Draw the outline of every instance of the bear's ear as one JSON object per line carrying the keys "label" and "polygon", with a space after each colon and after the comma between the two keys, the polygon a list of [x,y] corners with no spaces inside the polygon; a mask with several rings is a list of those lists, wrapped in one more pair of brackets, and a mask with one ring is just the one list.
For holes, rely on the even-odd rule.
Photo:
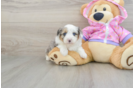
{"label": "bear's ear", "polygon": [[85,8],[88,4],[89,3],[85,4],[81,6],[81,10],[80,11],[83,16],[83,12]]}
{"label": "bear's ear", "polygon": [[122,6],[124,6],[124,0],[112,0]]}

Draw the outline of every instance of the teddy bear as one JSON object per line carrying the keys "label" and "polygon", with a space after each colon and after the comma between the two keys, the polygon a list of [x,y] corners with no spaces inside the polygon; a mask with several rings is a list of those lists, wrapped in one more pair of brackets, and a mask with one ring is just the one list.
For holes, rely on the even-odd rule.
{"label": "teddy bear", "polygon": [[[87,58],[85,59],[81,58],[79,54],[77,52],[73,51],[69,51],[68,54],[69,55],[64,56],[60,53],[59,49],[56,47],[50,51],[48,55],[51,61],[59,65],[81,65],[94,61],[96,62],[109,63],[113,64],[114,66],[120,69],[129,69],[129,70],[133,69],[133,36],[129,31],[119,25],[127,18],[128,15],[124,7],[124,1],[122,0],[93,0],[92,2],[82,5],[81,9],[80,11],[83,16],[87,19],[90,26],[88,26],[82,29],[83,33],[82,46],[85,51],[87,55]],[[119,46],[119,43],[121,42],[124,44],[123,47]]]}

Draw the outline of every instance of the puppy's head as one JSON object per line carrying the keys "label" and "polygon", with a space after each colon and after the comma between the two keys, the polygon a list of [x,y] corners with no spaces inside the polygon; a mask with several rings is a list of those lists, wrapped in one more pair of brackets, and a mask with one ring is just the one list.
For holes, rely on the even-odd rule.
{"label": "puppy's head", "polygon": [[82,38],[82,33],[79,27],[74,26],[74,25],[69,24],[65,26],[63,27],[65,28],[60,28],[57,32],[57,36],[61,42],[63,42],[65,44],[73,44],[77,41]]}

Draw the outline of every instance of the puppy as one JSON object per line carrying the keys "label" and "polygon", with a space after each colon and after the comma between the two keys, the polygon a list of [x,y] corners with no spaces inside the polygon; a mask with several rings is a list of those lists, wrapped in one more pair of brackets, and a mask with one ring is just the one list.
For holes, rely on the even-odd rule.
{"label": "puppy", "polygon": [[[73,25],[69,24],[67,25],[65,25],[64,28],[60,28],[57,32],[57,37],[56,35],[55,42],[52,44],[55,45],[60,49],[60,53],[64,56],[68,55],[68,50],[73,51],[74,51],[78,52],[81,57],[83,58],[87,58],[87,55],[81,45],[82,45],[82,38],[83,36],[81,30],[77,27]],[[47,61],[49,59],[47,55],[46,57]],[[48,51],[50,51],[49,49]]]}

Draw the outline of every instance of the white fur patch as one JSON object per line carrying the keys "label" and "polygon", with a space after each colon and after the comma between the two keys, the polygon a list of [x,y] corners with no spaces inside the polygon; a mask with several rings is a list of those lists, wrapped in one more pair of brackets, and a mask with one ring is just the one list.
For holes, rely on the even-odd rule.
{"label": "white fur patch", "polygon": [[73,25],[69,24],[64,27],[67,28],[67,32],[66,36],[65,36],[63,41],[65,41],[63,42],[67,44],[69,39],[70,41],[71,39],[71,43],[75,43],[76,42],[78,38],[76,37],[79,35],[74,36],[73,33],[77,33],[78,35],[78,27],[77,27]]}

